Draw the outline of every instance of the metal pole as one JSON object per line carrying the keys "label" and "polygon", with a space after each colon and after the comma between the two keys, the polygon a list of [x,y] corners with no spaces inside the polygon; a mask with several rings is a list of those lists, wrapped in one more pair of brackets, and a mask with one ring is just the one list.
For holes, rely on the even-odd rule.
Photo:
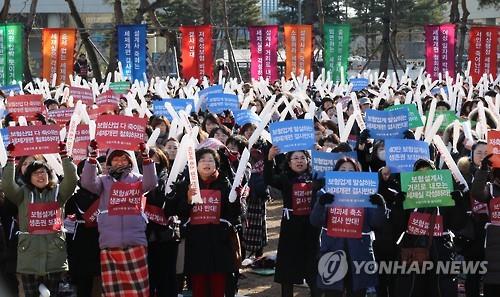
{"label": "metal pole", "polygon": [[302,24],[302,0],[299,0],[298,3],[298,24]]}

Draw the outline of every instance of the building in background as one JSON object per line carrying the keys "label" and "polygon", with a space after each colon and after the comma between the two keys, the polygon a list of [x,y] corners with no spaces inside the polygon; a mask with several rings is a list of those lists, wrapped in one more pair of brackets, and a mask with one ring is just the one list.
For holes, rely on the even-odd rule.
{"label": "building in background", "polygon": [[264,22],[269,25],[273,24],[277,24],[277,19],[270,16],[277,11],[278,11],[278,8],[279,0],[261,0],[261,17]]}

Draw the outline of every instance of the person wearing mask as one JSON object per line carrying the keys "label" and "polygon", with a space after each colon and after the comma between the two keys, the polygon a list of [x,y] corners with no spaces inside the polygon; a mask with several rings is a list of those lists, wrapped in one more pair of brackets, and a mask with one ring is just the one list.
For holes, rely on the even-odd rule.
{"label": "person wearing mask", "polygon": [[309,218],[313,203],[313,180],[311,170],[311,159],[308,151],[293,151],[286,154],[285,168],[281,174],[276,174],[274,160],[281,150],[276,146],[271,146],[264,167],[264,177],[266,184],[282,191],[283,201],[283,213],[280,230],[276,262],[276,270],[274,281],[281,284],[281,297],[293,297],[293,284],[303,284],[305,278],[310,290],[312,297],[318,296],[315,279],[317,270],[316,263],[316,255],[318,248],[319,229],[310,223]]}
{"label": "person wearing mask", "polygon": [[67,155],[64,143],[59,143],[59,152],[61,157],[64,176],[61,182],[59,183],[52,169],[44,162],[36,161],[29,164],[23,176],[24,185],[19,185],[15,180],[15,172],[14,155],[15,147],[12,143],[7,147],[8,155],[8,160],[4,170],[3,188],[7,198],[13,202],[18,207],[19,215],[19,233],[17,271],[21,276],[21,282],[26,297],[39,297],[39,285],[44,284],[55,297],[59,290],[59,283],[62,279],[64,272],[68,270],[67,257],[65,246],[65,237],[61,227],[62,215],[64,205],[74,192],[78,179],[75,166]]}
{"label": "person wearing mask", "polygon": [[[220,173],[220,156],[213,148],[202,148],[196,151],[196,160],[200,192],[190,187],[189,179],[182,181],[175,188],[176,195],[181,197],[180,210],[181,220],[186,222],[185,272],[191,275],[191,281],[193,297],[223,297],[225,293],[227,275],[233,272],[238,265],[235,255],[236,248],[234,240],[237,234],[234,226],[240,223],[239,218],[241,214],[241,209],[239,196],[233,203],[229,201],[231,186],[226,176]],[[193,200],[196,195],[202,196],[203,204],[193,204]]]}
{"label": "person wearing mask", "polygon": [[[321,189],[318,193],[320,195],[314,205],[310,218],[311,223],[315,226],[322,228],[321,236],[320,255],[324,255],[328,253],[340,250],[344,251],[348,260],[346,277],[336,282],[332,283],[325,282],[320,274],[317,283],[319,288],[324,291],[326,297],[335,297],[339,296],[356,297],[364,297],[366,293],[366,288],[377,286],[377,278],[375,274],[369,274],[362,270],[360,273],[355,273],[353,261],[375,261],[372,243],[372,233],[376,228],[380,228],[382,225],[386,208],[384,198],[378,193],[370,196],[369,201],[377,208],[366,208],[362,209],[363,216],[361,238],[344,238],[332,235],[334,226],[332,223],[334,195]],[[338,160],[335,165],[334,171],[349,172],[360,172],[360,165],[352,158],[345,157]]]}
{"label": "person wearing mask", "polygon": [[147,259],[146,221],[143,208],[144,194],[154,189],[157,185],[157,177],[154,163],[149,157],[146,145],[142,142],[139,146],[142,158],[143,175],[132,172],[132,156],[128,152],[121,150],[110,151],[107,156],[106,163],[108,170],[107,174],[97,174],[97,143],[94,139],[90,145],[89,157],[84,166],[81,181],[82,186],[91,192],[99,196],[98,215],[98,224],[101,270],[103,296],[109,297],[116,296],[149,296],[149,281]]}

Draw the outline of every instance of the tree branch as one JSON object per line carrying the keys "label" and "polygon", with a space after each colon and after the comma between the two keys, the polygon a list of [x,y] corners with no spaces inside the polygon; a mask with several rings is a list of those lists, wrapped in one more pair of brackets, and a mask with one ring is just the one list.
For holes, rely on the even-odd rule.
{"label": "tree branch", "polygon": [[4,3],[4,4],[0,13],[0,22],[5,22],[7,19],[10,6],[10,0],[5,0]]}

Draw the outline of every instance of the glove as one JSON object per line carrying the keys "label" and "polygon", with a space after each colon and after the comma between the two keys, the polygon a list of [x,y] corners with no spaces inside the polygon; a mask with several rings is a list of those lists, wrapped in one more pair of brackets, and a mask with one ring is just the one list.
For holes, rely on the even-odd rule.
{"label": "glove", "polygon": [[312,182],[312,185],[313,191],[317,191],[325,186],[325,179],[323,178],[316,178],[316,176],[315,176]]}
{"label": "glove", "polygon": [[480,170],[482,170],[487,171],[488,169],[492,164],[491,159],[490,161],[490,157],[494,154],[490,154],[486,156],[481,162]]}
{"label": "glove", "polygon": [[334,195],[330,193],[324,193],[319,197],[319,201],[320,205],[324,206],[324,205],[333,203],[334,199]]}
{"label": "glove", "polygon": [[98,144],[96,140],[95,139],[91,141],[89,145],[89,162],[93,164],[97,164],[98,148]]}
{"label": "glove", "polygon": [[152,163],[152,161],[150,157],[149,156],[149,149],[145,142],[140,142],[138,146],[140,151],[143,164],[146,165]]}
{"label": "glove", "polygon": [[404,131],[403,136],[404,134],[404,139],[415,139],[415,136],[412,130],[408,130]]}
{"label": "glove", "polygon": [[463,194],[462,191],[458,190],[454,191],[450,193],[453,200],[455,201],[459,200],[463,198]]}
{"label": "glove", "polygon": [[385,201],[381,194],[374,194],[372,195],[370,195],[369,200],[372,204],[379,206],[383,206],[385,205]]}
{"label": "glove", "polygon": [[63,159],[69,157],[67,156],[66,143],[62,141],[60,141],[58,145],[59,149],[59,154],[62,160]]}
{"label": "glove", "polygon": [[368,129],[364,129],[366,130],[363,130],[360,134],[358,138],[358,144],[365,144],[370,136],[370,133]]}
{"label": "glove", "polygon": [[12,162],[12,164],[15,160],[14,152],[15,150],[15,145],[12,143],[8,143],[10,144],[6,147],[7,153],[7,162]]}

